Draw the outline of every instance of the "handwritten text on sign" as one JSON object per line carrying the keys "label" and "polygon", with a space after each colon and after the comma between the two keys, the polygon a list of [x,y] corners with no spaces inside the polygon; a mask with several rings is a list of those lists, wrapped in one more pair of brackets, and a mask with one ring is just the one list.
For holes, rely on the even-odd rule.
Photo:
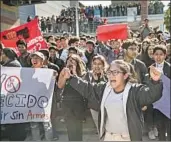
{"label": "handwritten text on sign", "polygon": [[1,114],[0,116],[1,124],[22,123],[29,122],[46,122],[50,120],[51,111],[52,99],[54,88],[55,79],[54,75],[54,71],[49,69],[44,69],[12,68],[2,67],[1,70],[1,98],[0,102],[1,108]]}

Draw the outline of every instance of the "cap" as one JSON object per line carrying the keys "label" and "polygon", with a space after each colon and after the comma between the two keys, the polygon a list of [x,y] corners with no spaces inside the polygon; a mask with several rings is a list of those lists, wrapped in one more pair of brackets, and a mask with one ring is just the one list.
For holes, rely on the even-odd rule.
{"label": "cap", "polygon": [[43,53],[37,51],[31,54],[31,58],[36,55],[37,56],[44,60],[45,60],[45,55],[44,57]]}

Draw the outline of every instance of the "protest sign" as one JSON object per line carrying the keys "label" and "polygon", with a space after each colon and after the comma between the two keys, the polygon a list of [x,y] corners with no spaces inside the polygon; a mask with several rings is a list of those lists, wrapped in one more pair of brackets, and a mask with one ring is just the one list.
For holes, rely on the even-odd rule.
{"label": "protest sign", "polygon": [[1,104],[0,102],[1,108],[1,114],[0,121],[1,119],[1,124],[12,124],[16,123],[35,122],[46,122],[50,121],[51,110],[53,93],[54,89],[55,80],[54,71],[50,69],[46,69],[20,68],[2,67],[1,70]]}
{"label": "protest sign", "polygon": [[5,47],[12,48],[17,52],[18,52],[17,48],[16,47],[16,41],[19,39],[24,39],[26,42],[28,47],[28,51],[32,52],[37,51],[41,49],[47,48],[46,42],[44,41],[43,37],[39,28],[38,21],[39,20],[35,19],[27,23],[12,29],[4,31],[0,33],[1,37],[1,41],[4,45]]}
{"label": "protest sign", "polygon": [[171,99],[170,92],[170,88],[171,90],[170,86],[171,82],[170,83],[170,78],[164,75],[163,75],[161,79],[162,79],[163,84],[163,88],[162,97],[157,101],[153,103],[153,108],[157,109],[158,110],[164,114],[167,118],[171,119],[171,102],[170,97]]}
{"label": "protest sign", "polygon": [[127,28],[127,24],[108,24],[106,25],[98,26],[97,29],[97,39],[100,41],[105,41],[113,39],[119,39],[123,40],[127,39],[128,35]]}

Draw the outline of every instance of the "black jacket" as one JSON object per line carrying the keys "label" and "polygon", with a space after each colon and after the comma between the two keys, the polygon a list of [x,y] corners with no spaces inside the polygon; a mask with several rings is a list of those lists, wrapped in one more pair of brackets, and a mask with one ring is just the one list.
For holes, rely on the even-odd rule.
{"label": "black jacket", "polygon": [[[162,91],[163,87],[161,82],[148,81],[146,85],[138,84],[134,84],[130,89],[128,94],[128,98],[126,104],[126,110],[128,126],[131,141],[140,141],[142,140],[143,128],[143,120],[142,107],[151,104],[156,101],[160,99],[162,95]],[[72,77],[68,82],[69,84],[83,96],[88,99],[89,103],[91,103],[92,109],[99,110],[101,111],[100,107],[104,92],[104,90],[106,87],[106,83],[98,84],[94,84],[94,85],[76,77]],[[101,118],[101,116],[99,112],[99,125],[100,127]],[[104,135],[104,132],[101,137],[102,139]]]}
{"label": "black jacket", "polygon": [[21,56],[19,56],[19,59],[18,57],[20,64],[21,62],[22,67],[31,67],[32,66],[31,63],[30,53],[27,52],[25,55]]}
{"label": "black jacket", "polygon": [[59,74],[60,69],[59,66],[56,65],[50,62],[49,61],[47,66],[49,69],[53,69],[54,70]]}
{"label": "black jacket", "polygon": [[62,106],[64,113],[65,117],[69,118],[73,118],[81,120],[83,120],[85,109],[84,101],[84,97],[82,97],[79,93],[79,92],[72,88],[70,84],[68,84],[63,88],[65,89],[59,89],[58,87],[57,94],[58,96],[60,93],[61,98]]}
{"label": "black jacket", "polygon": [[[97,84],[102,82],[106,83],[104,82],[107,82],[107,77],[105,76],[102,78],[97,79],[99,80],[95,80],[93,76],[93,72],[92,71],[88,71],[85,75],[85,77],[84,75],[82,79],[87,81],[88,82],[93,83],[97,83]],[[85,106],[89,108],[92,108],[91,103],[89,103],[89,101],[85,98],[84,97],[85,101]]]}
{"label": "black jacket", "polygon": [[146,66],[143,62],[138,59],[134,59],[131,64],[133,65],[136,73],[137,73],[138,81],[140,83],[145,83],[147,78],[146,79],[146,74],[148,74],[148,70]]}
{"label": "black jacket", "polygon": [[138,59],[143,62],[146,66],[147,68],[151,66],[155,61],[146,54],[142,54],[142,55],[137,56],[137,60]]}
{"label": "black jacket", "polygon": [[91,69],[91,65],[93,57],[97,55],[97,54],[94,53],[94,51],[91,53],[90,53],[87,51],[85,51],[85,55],[88,61],[86,64],[87,69],[91,70],[89,69]]}
{"label": "black jacket", "polygon": [[171,56],[168,56],[166,59],[167,62],[170,63],[171,63]]}
{"label": "black jacket", "polygon": [[63,68],[65,65],[64,61],[58,58],[52,59],[50,56],[49,60],[50,62],[58,66],[60,70],[59,69],[59,73]]}

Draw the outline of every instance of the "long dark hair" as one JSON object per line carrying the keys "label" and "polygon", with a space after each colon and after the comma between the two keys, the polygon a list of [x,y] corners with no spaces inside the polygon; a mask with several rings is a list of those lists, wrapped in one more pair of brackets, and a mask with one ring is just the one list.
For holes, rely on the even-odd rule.
{"label": "long dark hair", "polygon": [[94,56],[92,60],[92,65],[95,60],[100,60],[102,63],[104,67],[104,72],[106,72],[109,66],[108,63],[107,63],[105,58],[101,55],[98,55]]}
{"label": "long dark hair", "polygon": [[66,65],[69,59],[74,59],[72,60],[76,61],[77,65],[76,67],[76,71],[77,75],[81,77],[82,76],[84,75],[86,70],[82,60],[79,55],[73,54],[71,55],[67,58],[66,63]]}
{"label": "long dark hair", "polygon": [[141,47],[141,54],[144,54],[145,52],[143,48],[144,43],[147,43],[148,47],[150,44],[150,40],[148,39],[146,39],[142,42]]}
{"label": "long dark hair", "polygon": [[149,57],[148,51],[150,46],[152,46],[152,44],[148,46],[145,51],[143,55],[142,53],[141,60],[143,62],[144,62],[147,68],[154,63],[154,60],[153,59]]}

